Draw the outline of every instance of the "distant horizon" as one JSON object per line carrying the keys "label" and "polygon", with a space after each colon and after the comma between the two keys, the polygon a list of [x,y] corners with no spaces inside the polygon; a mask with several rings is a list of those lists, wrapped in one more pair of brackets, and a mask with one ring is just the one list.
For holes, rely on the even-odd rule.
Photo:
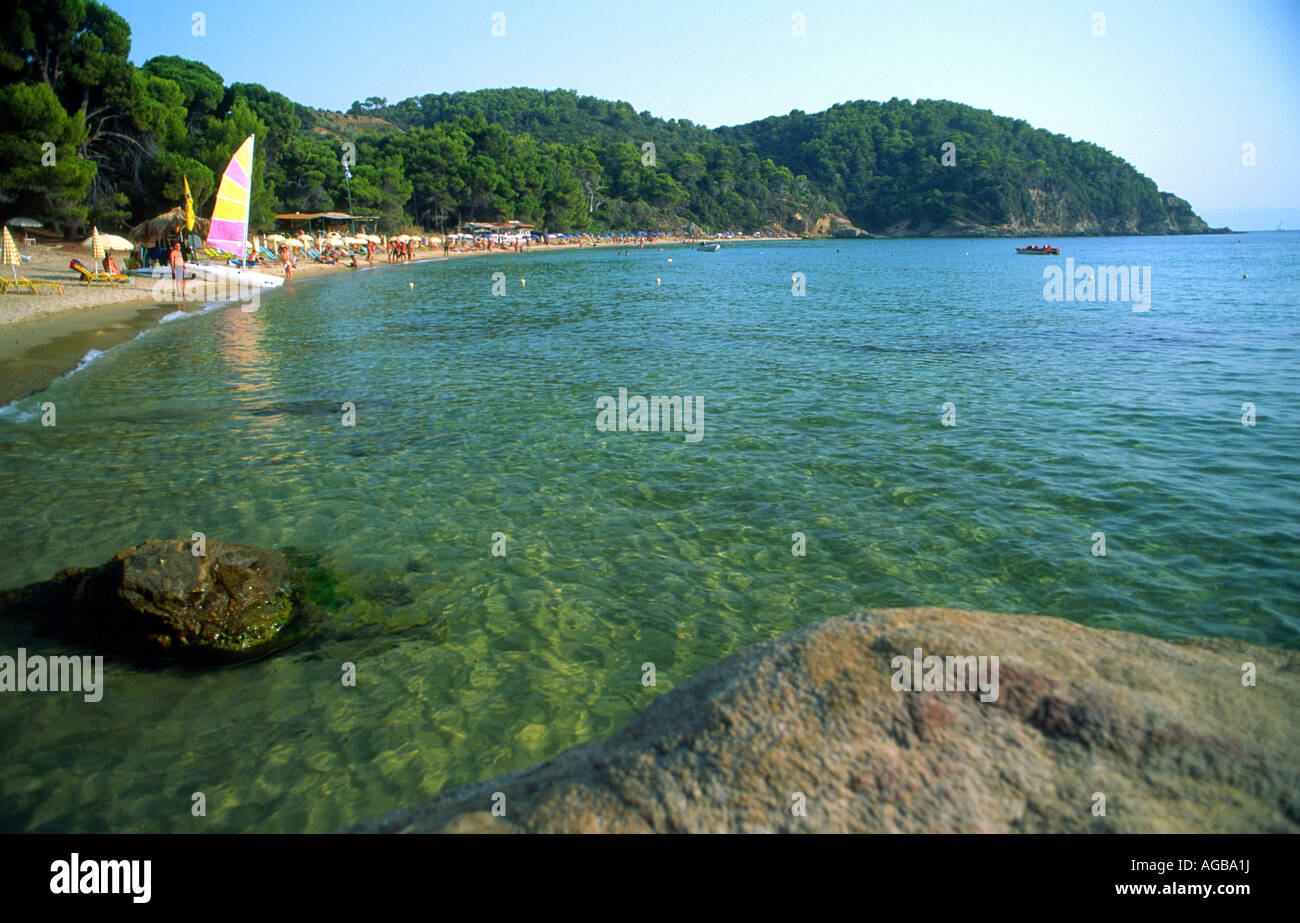
{"label": "distant horizon", "polygon": [[[800,110],[813,113],[854,100],[947,99],[1102,147],[1127,161],[1164,191],[1183,197],[1211,226],[1253,231],[1300,225],[1300,174],[1289,168],[1293,150],[1300,148],[1300,108],[1292,104],[1300,84],[1300,4],[1279,0],[1109,3],[1101,14],[1085,0],[1063,0],[1027,18],[1021,5],[1001,1],[978,6],[942,0],[899,7],[800,2],[797,10],[776,0],[706,6],[669,0],[652,8],[609,6],[590,0],[558,0],[543,7],[517,8],[499,1],[426,8],[389,0],[368,3],[365,22],[339,38],[338,24],[355,18],[355,7],[340,0],[319,0],[304,17],[299,9],[232,0],[203,14],[203,34],[196,37],[190,9],[162,7],[154,0],[106,0],[132,26],[132,62],[169,54],[202,61],[230,82],[256,82],[312,108],[346,112],[352,102],[376,95],[393,103],[409,97],[501,87],[562,88],[715,129]],[[266,44],[250,42],[244,24],[253,20],[268,35],[283,36],[296,53],[266,55]]]}

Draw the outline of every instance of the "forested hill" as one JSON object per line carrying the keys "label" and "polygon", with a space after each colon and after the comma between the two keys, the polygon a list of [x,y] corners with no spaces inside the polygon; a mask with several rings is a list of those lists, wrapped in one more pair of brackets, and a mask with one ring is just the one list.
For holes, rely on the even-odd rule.
{"label": "forested hill", "polygon": [[775,164],[808,181],[802,191],[874,234],[956,235],[995,234],[1128,234],[1203,233],[1210,230],[1185,201],[1164,191],[1122,159],[1096,145],[1035,128],[1024,121],[948,101],[847,102],[813,115],[798,111],[743,125],[712,130],[685,120],[662,120],[622,102],[612,102],[569,92],[514,88],[421,96],[389,106],[371,106],[373,113],[399,126],[431,126],[464,118],[481,118],[514,132],[526,132],[539,140],[581,145],[640,144],[651,140],[669,172],[690,161],[702,150],[715,156],[719,146]]}
{"label": "forested hill", "polygon": [[887,102],[850,101],[813,115],[796,112],[718,131],[719,137],[804,175],[858,226],[875,232],[929,234],[1053,232],[1067,234],[1132,234],[1201,233],[1210,230],[1183,199],[1159,191],[1155,183],[1120,158],[1098,146],[1032,127],[1026,122],[948,101],[893,99]]}
{"label": "forested hill", "polygon": [[15,8],[0,33],[0,217],[29,216],[70,234],[90,226],[118,230],[177,205],[186,178],[199,214],[209,213],[219,177],[232,153],[250,133],[257,138],[251,189],[252,228],[269,230],[277,212],[345,211],[379,216],[376,230],[449,229],[467,221],[519,219],[545,230],[778,231],[800,234],[1068,234],[1197,233],[1209,230],[1188,206],[1103,149],[952,102],[852,102],[810,116],[800,112],[719,130],[635,111],[632,106],[560,90],[506,89],[427,95],[392,104],[372,96],[344,113],[313,110],[259,84],[230,82],[202,62],[167,55],[132,64],[130,23],[96,0],[27,0]]}

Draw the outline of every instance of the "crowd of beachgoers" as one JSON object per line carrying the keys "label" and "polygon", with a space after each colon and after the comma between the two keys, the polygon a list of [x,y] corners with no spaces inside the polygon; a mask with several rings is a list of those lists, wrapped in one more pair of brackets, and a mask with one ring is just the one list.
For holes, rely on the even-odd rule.
{"label": "crowd of beachgoers", "polygon": [[[772,235],[722,234],[706,238],[653,233],[483,234],[476,235],[453,233],[442,235],[410,234],[383,236],[361,233],[354,235],[270,235],[253,237],[247,260],[250,269],[285,276],[288,283],[318,275],[432,259],[508,253],[522,253],[568,248],[644,248],[709,240],[782,239]],[[147,278],[132,279],[128,271],[149,259],[140,247],[128,254],[111,253],[103,260],[95,260],[84,243],[45,238],[19,238],[23,261],[19,270],[23,278],[61,285],[61,294],[49,286],[40,286],[38,295],[26,290],[0,298],[0,327],[121,302],[155,300]],[[75,262],[96,271],[108,269],[118,275],[113,281],[85,281],[85,275],[71,265]],[[203,253],[190,253],[193,258],[204,259]]]}

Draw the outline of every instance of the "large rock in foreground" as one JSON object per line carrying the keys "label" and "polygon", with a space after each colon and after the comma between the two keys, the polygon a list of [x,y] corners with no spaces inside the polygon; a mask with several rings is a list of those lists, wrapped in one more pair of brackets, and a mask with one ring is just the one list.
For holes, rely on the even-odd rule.
{"label": "large rock in foreground", "polygon": [[257,658],[297,640],[313,628],[319,614],[305,599],[290,564],[279,552],[243,545],[207,541],[204,555],[193,555],[191,542],[151,540],[119,552],[112,560],[96,568],[69,568],[50,580],[0,594],[0,617],[30,621],[34,630],[83,643],[101,644],[152,658],[229,661]]}
{"label": "large rock in foreground", "polygon": [[[450,792],[426,804],[349,828],[354,832],[1298,832],[1300,819],[1300,655],[1223,640],[1171,643],[1127,633],[1091,629],[1057,619],[935,609],[875,611],[821,622],[732,656],[658,699],[624,730],[603,742],[579,746],[535,767]],[[918,646],[924,655],[999,656],[998,698],[982,703],[979,692],[911,692],[892,689],[895,656],[911,657]],[[1244,662],[1256,664],[1257,687],[1242,686]],[[492,815],[493,793],[505,794],[506,817]],[[797,792],[806,797],[806,816],[794,816]]]}

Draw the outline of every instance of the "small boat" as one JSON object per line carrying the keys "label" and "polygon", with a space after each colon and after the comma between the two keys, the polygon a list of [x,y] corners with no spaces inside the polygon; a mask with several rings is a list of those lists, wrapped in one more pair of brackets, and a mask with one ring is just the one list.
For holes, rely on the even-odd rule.
{"label": "small boat", "polygon": [[[196,279],[242,290],[277,288],[284,284],[284,278],[246,268],[245,255],[247,240],[254,141],[254,136],[250,135],[231,158],[221,180],[214,205],[206,244],[213,249],[234,254],[235,258],[223,264],[205,260],[184,262],[185,279]],[[137,274],[161,278],[172,277],[169,265],[135,270]]]}
{"label": "small boat", "polygon": [[1040,247],[1036,245],[1016,248],[1016,253],[1021,254],[1048,255],[1060,255],[1060,249],[1045,245]]}
{"label": "small boat", "polygon": [[714,242],[701,242],[697,248],[698,251],[709,252],[717,252],[720,248],[720,243]]}

